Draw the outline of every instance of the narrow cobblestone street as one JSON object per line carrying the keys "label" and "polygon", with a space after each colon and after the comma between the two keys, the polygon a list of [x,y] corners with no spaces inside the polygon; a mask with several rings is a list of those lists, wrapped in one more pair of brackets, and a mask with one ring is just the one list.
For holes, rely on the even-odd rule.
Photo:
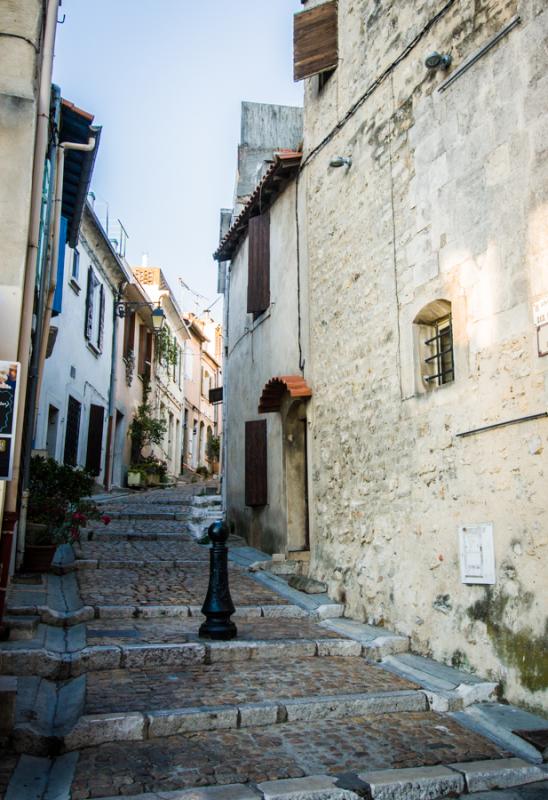
{"label": "narrow cobblestone street", "polygon": [[[343,608],[323,595],[308,596],[289,588],[283,579],[270,573],[248,571],[247,566],[263,556],[234,536],[229,540],[231,593],[237,609],[238,638],[228,642],[213,642],[197,636],[209,575],[209,551],[192,536],[219,515],[218,496],[193,496],[197,486],[112,498],[101,505],[113,517],[109,527],[88,527],[78,546],[59,550],[54,575],[15,579],[8,604],[13,637],[0,647],[1,672],[18,677],[18,703],[12,750],[1,760],[0,799],[27,800],[37,797],[78,800],[127,796],[137,800],[289,798],[432,798],[541,781],[543,768],[517,756],[512,737],[491,736],[467,714],[477,701],[493,701],[493,684],[409,654],[407,639],[341,617]],[[482,707],[497,708],[496,702],[482,702]]]}

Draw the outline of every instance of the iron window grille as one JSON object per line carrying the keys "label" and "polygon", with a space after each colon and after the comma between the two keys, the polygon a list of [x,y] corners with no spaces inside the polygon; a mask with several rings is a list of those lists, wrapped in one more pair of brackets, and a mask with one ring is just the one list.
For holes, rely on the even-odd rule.
{"label": "iron window grille", "polygon": [[432,350],[432,354],[425,359],[425,363],[430,370],[433,366],[436,372],[425,376],[425,380],[429,383],[436,381],[438,386],[440,386],[454,381],[454,366],[453,345],[452,324],[451,314],[433,323],[435,334],[423,343]]}

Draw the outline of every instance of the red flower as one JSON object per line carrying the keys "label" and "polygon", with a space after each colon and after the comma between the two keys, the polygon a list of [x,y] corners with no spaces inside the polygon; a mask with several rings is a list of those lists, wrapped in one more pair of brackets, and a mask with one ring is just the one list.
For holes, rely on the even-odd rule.
{"label": "red flower", "polygon": [[111,517],[109,515],[105,514],[102,514],[100,518],[104,525],[108,525],[111,521]]}
{"label": "red flower", "polygon": [[73,522],[80,524],[85,524],[86,520],[85,516],[83,513],[79,512],[75,512],[72,514],[72,518]]}

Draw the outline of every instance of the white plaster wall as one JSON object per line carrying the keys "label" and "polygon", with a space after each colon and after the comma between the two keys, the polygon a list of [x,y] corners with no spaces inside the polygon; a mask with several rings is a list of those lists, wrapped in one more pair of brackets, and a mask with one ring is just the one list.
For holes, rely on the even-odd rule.
{"label": "white plaster wall", "polygon": [[[359,111],[307,167],[311,379],[315,390],[309,407],[313,576],[329,581],[331,595],[346,601],[348,614],[410,634],[415,650],[501,680],[509,699],[546,709],[546,640],[548,601],[544,562],[548,545],[548,419],[541,419],[461,439],[457,434],[483,425],[545,411],[548,404],[548,357],[538,358],[531,304],[548,292],[547,238],[546,79],[547,14],[543,2],[456,3],[362,106]],[[339,0],[341,64],[320,96],[313,78],[305,92],[305,152],[318,142],[441,6],[437,2],[376,4]],[[452,302],[457,380],[437,390],[416,396],[412,320],[423,304],[441,297]],[[459,582],[458,525],[494,522],[497,583],[492,587],[468,586]],[[423,57],[432,50],[451,51],[455,69],[518,12],[523,22],[444,93],[436,91],[445,76],[424,70]],[[328,168],[331,157],[352,153],[351,170]]]}
{"label": "white plaster wall", "polygon": [[[268,552],[278,552],[283,549],[286,537],[286,494],[283,479],[281,418],[279,412],[258,415],[258,405],[264,386],[271,378],[281,375],[300,374],[297,327],[297,281],[295,215],[295,184],[291,183],[270,209],[270,308],[254,322],[253,315],[247,312],[248,249],[246,236],[230,265],[228,355],[225,359],[227,461],[224,472],[227,483],[227,505],[228,517],[238,533],[245,536],[250,543]],[[267,417],[268,453],[268,505],[261,508],[245,507],[245,422]]]}
{"label": "white plaster wall", "polygon": [[[57,439],[56,460],[63,461],[68,399],[70,394],[82,404],[78,450],[78,465],[85,467],[90,404],[102,405],[105,410],[102,445],[103,449],[101,473],[96,477],[99,483],[104,482],[104,464],[107,428],[112,345],[114,288],[109,281],[89,240],[81,232],[78,248],[80,253],[79,285],[81,291],[76,291],[70,281],[73,251],[67,246],[65,256],[65,268],[62,311],[51,323],[58,326],[58,335],[52,355],[46,360],[41,392],[35,444],[35,449],[46,449],[48,409],[50,404],[59,409],[59,423]],[[84,336],[87,275],[90,264],[104,288],[105,298],[103,349],[101,354],[94,353]],[[73,379],[70,374],[71,367],[75,368],[76,373]]]}

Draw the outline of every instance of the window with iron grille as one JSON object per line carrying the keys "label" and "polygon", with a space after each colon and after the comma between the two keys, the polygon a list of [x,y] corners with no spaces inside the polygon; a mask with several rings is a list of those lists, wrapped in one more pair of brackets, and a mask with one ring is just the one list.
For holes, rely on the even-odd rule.
{"label": "window with iron grille", "polygon": [[419,394],[434,390],[455,380],[454,348],[451,301],[441,298],[432,301],[422,308],[414,320],[415,335],[416,379],[416,390]]}
{"label": "window with iron grille", "polygon": [[[454,381],[454,368],[453,345],[452,327],[451,314],[446,317],[433,322],[434,334],[424,342],[425,346],[433,352],[425,358],[425,363],[428,367],[427,374],[424,376],[427,383],[440,386]],[[429,374],[433,365],[435,370],[433,374]]]}

